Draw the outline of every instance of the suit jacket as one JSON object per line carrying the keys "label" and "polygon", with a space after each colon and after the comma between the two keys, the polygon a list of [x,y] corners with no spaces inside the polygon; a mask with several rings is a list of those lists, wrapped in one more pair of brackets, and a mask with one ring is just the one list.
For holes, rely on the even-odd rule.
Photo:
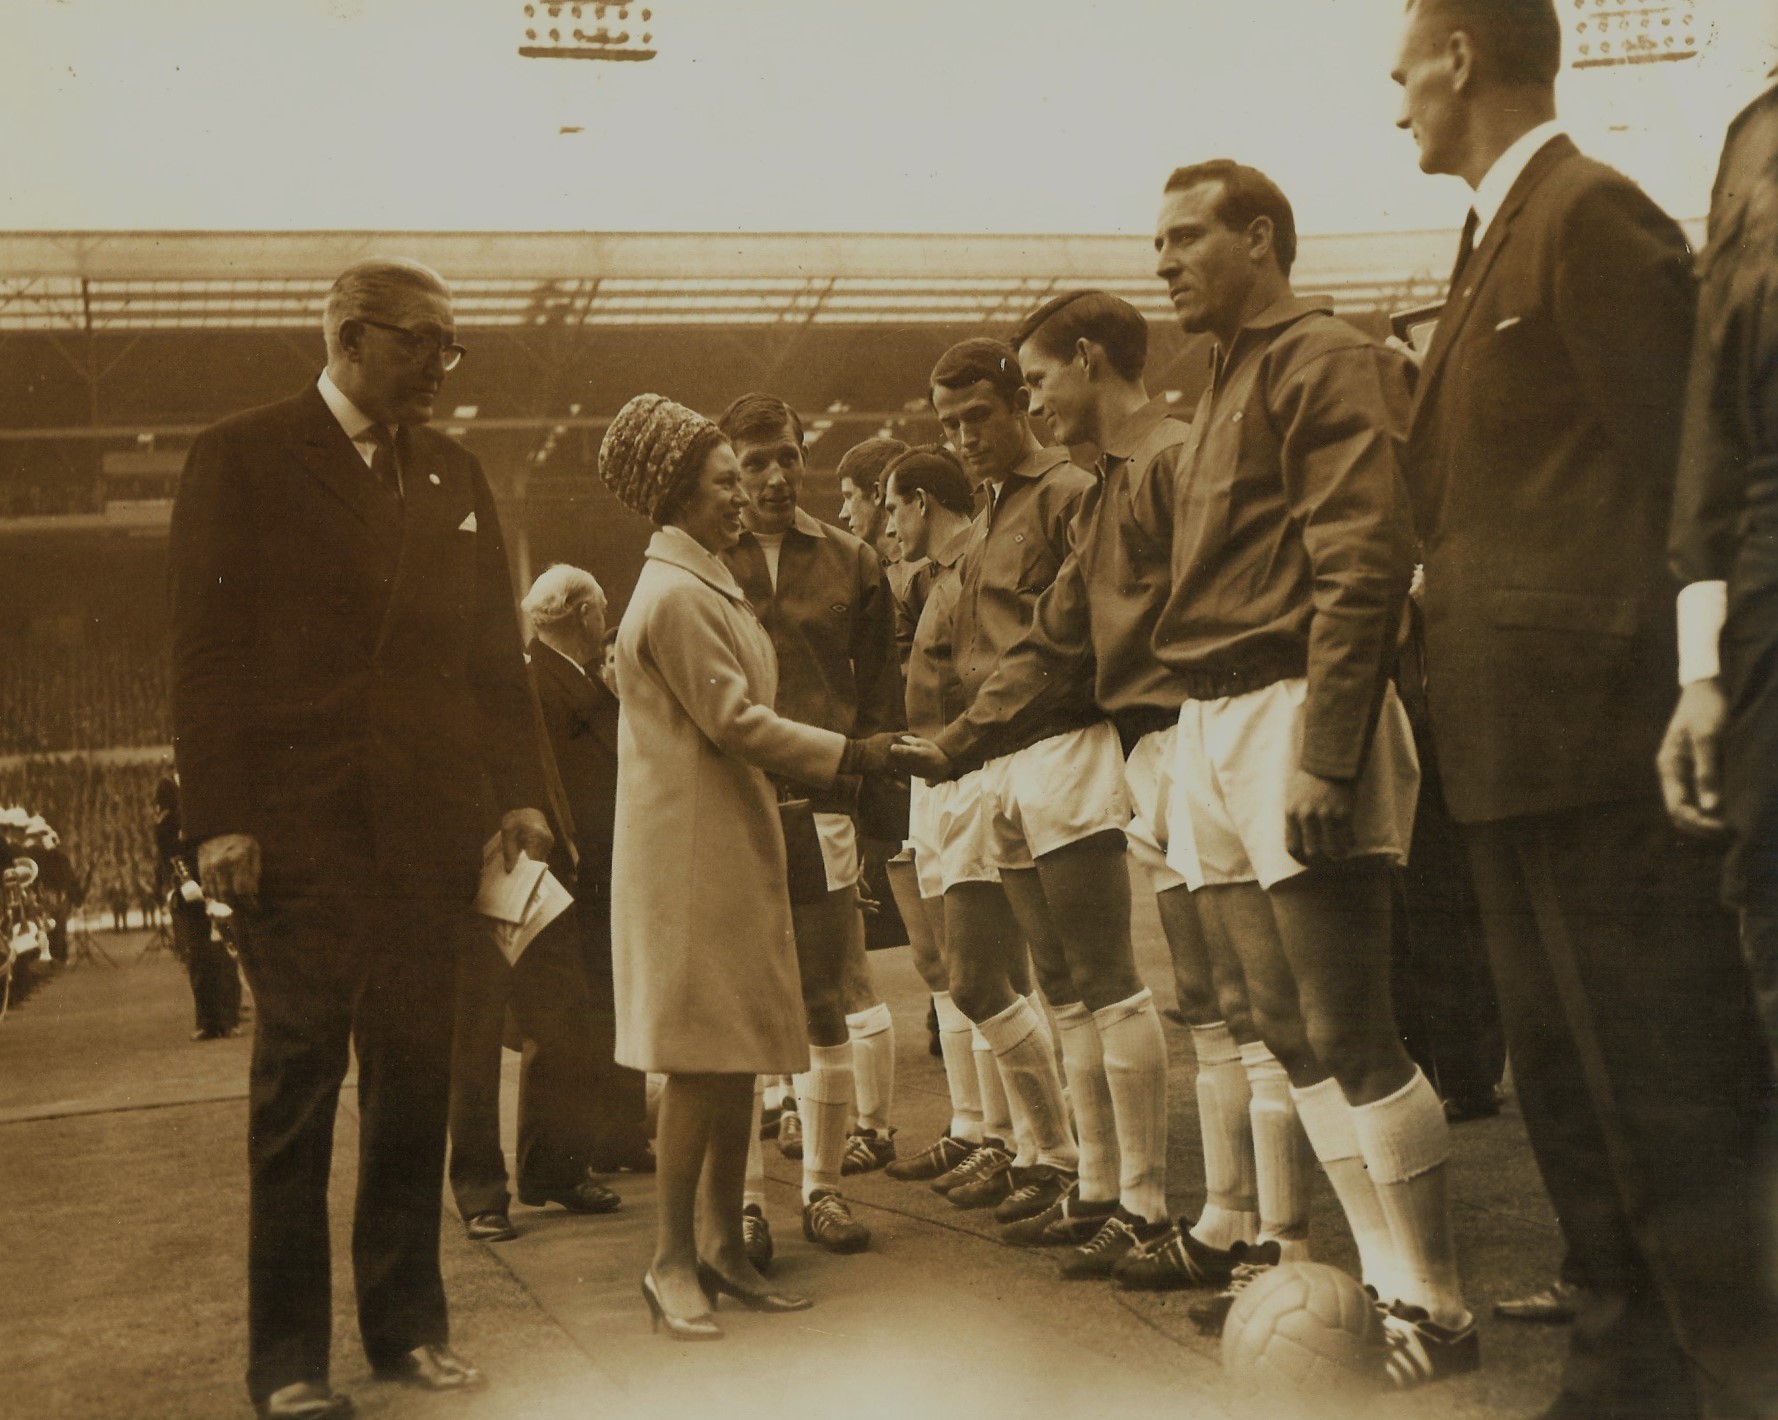
{"label": "suit jacket", "polygon": [[[527,647],[531,675],[574,825],[576,846],[579,853],[577,898],[605,901],[608,896],[617,781],[618,701],[598,676],[586,674],[566,657],[536,638]],[[550,864],[560,880],[568,882],[569,863],[565,843],[558,843]]]}
{"label": "suit jacket", "polygon": [[1663,561],[1694,302],[1686,243],[1677,225],[1624,176],[1583,156],[1561,136],[1534,154],[1457,279],[1420,374],[1404,457],[1425,561],[1424,615],[1428,690],[1436,746],[1450,810],[1459,822],[1489,821],[1655,794],[1654,755],[1677,691],[1673,586]]}
{"label": "suit jacket", "polygon": [[398,444],[406,495],[401,505],[377,483],[313,385],[292,399],[232,417],[204,431],[192,446],[174,505],[170,545],[175,739],[186,833],[193,842],[224,833],[250,833],[261,842],[266,892],[403,890],[469,896],[479,869],[481,843],[505,810],[542,804],[541,769],[506,559],[494,502],[477,460],[455,442],[423,426],[402,429]]}

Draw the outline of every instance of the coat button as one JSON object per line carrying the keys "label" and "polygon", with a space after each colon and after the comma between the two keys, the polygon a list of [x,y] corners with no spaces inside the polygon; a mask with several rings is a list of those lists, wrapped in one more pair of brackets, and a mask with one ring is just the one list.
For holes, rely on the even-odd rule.
{"label": "coat button", "polygon": [[1231,416],[1231,422],[1239,422],[1242,418],[1243,411],[1239,410],[1235,410]]}
{"label": "coat button", "polygon": [[436,473],[428,474],[429,482],[435,486],[439,486],[442,482]]}

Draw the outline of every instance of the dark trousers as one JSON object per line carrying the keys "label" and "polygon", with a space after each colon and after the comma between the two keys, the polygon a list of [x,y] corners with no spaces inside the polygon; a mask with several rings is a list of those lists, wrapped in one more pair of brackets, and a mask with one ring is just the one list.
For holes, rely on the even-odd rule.
{"label": "dark trousers", "polygon": [[486,929],[477,930],[459,965],[450,1092],[450,1182],[458,1209],[465,1219],[486,1211],[506,1211],[511,1201],[499,1122],[501,1051],[509,1004],[523,1043],[519,1103],[517,1171],[520,1196],[547,1194],[570,1188],[584,1176],[589,1160],[595,1080],[591,1016],[575,910],[571,909],[541,931],[511,966]]}
{"label": "dark trousers", "polygon": [[365,1351],[373,1367],[388,1365],[415,1346],[448,1341],[448,1321],[438,1255],[455,964],[469,915],[465,904],[429,898],[345,896],[269,899],[255,912],[240,914],[240,951],[257,1006],[249,1105],[249,1391],[256,1401],[295,1381],[327,1381],[331,1324],[331,1271],[327,1199],[336,1106],[351,1049],[357,1053],[360,1148],[352,1248],[358,1319]]}
{"label": "dark trousers", "polygon": [[196,1030],[215,1035],[224,1034],[239,1025],[241,1000],[240,980],[234,959],[222,943],[213,939],[210,920],[202,904],[181,903],[172,910],[172,926],[178,954],[186,965],[193,998]]}
{"label": "dark trousers", "polygon": [[1423,774],[1408,865],[1397,878],[1398,908],[1393,919],[1392,995],[1397,1023],[1407,1051],[1444,1099],[1466,1102],[1488,1099],[1503,1077],[1506,1057],[1505,1039],[1489,963],[1482,917],[1462,833],[1446,809],[1429,736],[1420,745]]}
{"label": "dark trousers", "polygon": [[1759,1207],[1759,1136],[1769,1093],[1768,1058],[1759,1036],[1733,922],[1716,898],[1720,854],[1676,835],[1652,798],[1466,828],[1522,1111],[1539,1168],[1558,1215],[1577,1281],[1586,1289],[1572,1336],[1563,1387],[1604,1416],[1671,1416],[1768,1414],[1778,1320],[1765,1280],[1769,1226]]}
{"label": "dark trousers", "polygon": [[581,945],[590,1001],[594,1063],[593,1120],[593,1158],[596,1168],[608,1168],[612,1161],[631,1161],[645,1154],[648,1145],[645,1074],[615,1063],[615,1009],[609,907],[606,897],[589,889],[583,878],[582,892],[589,894],[580,907]]}

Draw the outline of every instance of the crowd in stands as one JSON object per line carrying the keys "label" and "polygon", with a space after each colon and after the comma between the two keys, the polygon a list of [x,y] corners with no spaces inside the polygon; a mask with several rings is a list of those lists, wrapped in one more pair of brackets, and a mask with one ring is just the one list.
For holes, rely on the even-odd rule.
{"label": "crowd in stands", "polygon": [[65,646],[13,639],[3,648],[7,674],[0,678],[0,754],[24,754],[79,749],[167,744],[170,740],[168,673],[164,648],[159,638],[119,633],[98,645]]}

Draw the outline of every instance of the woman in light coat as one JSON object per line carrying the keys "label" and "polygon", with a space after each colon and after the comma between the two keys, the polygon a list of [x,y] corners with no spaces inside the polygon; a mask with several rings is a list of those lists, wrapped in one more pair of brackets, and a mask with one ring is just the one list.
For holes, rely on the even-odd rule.
{"label": "woman in light coat", "polygon": [[888,773],[889,733],[860,742],[774,714],[777,668],[770,640],[718,554],[739,539],[744,498],[734,452],[710,421],[657,395],[642,395],[624,406],[600,448],[600,475],[622,503],[659,524],[618,633],[619,771],[612,885],[614,979],[618,1020],[616,1054],[620,1064],[665,1075],[657,1133],[659,1208],[656,1251],[642,1288],[655,1322],[677,1339],[712,1339],[723,1334],[704,1307],[724,1293],[759,1311],[802,1309],[806,1299],[772,1294],[745,1254],[740,1218],[755,1074],[793,1074],[808,1068],[807,1039],[787,887],[785,850],[776,799],[766,771],[823,787],[841,773]]}

